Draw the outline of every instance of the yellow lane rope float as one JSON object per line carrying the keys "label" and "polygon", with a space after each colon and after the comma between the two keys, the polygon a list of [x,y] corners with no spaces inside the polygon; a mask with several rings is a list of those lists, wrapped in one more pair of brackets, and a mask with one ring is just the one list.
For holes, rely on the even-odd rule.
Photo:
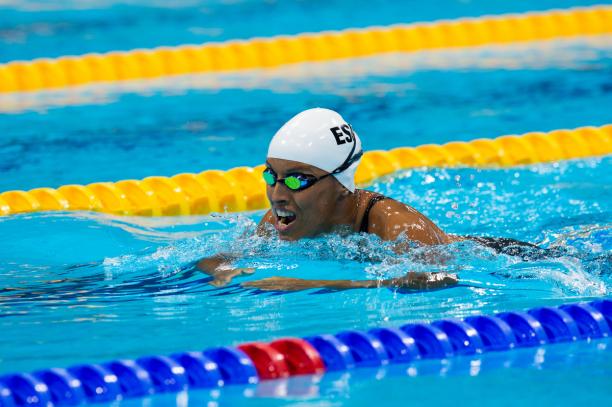
{"label": "yellow lane rope float", "polygon": [[[0,194],[0,215],[42,211],[89,210],[121,215],[154,216],[166,216],[200,214],[215,212],[255,210],[266,208],[268,204],[265,194],[265,184],[261,175],[264,165],[255,168],[239,167],[226,171],[208,170],[197,174],[183,173],[170,177],[154,176],[139,180],[126,180],[115,182],[99,182],[86,185],[68,185],[57,188],[38,188],[27,191],[9,191]],[[467,142],[451,142],[441,145],[429,144],[416,147],[403,147],[385,151],[370,151],[365,153],[356,174],[356,183],[363,186],[378,178],[397,171],[411,168],[467,166],[472,167],[500,167],[530,164],[612,154],[612,123],[601,127],[583,127],[571,130],[555,130],[547,133],[533,132],[520,135],[509,135],[491,139],[479,139]]]}
{"label": "yellow lane rope float", "polygon": [[612,6],[601,6],[508,15],[482,17],[423,23],[324,32],[229,41],[218,43],[111,52],[102,54],[93,53],[80,56],[68,56],[52,59],[46,58],[29,61],[15,61],[0,65],[0,92],[16,92],[60,88],[91,83],[153,78],[174,75],[207,72],[219,72],[246,69],[274,67],[294,63],[331,60],[367,56],[390,52],[406,52],[444,48],[501,44],[585,35],[612,33]]}

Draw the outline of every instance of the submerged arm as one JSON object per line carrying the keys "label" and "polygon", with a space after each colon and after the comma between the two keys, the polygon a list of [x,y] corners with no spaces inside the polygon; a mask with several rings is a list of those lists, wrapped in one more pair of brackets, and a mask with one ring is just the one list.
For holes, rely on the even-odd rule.
{"label": "submerged arm", "polygon": [[401,277],[382,280],[310,280],[296,278],[278,277],[272,277],[260,280],[242,283],[242,287],[257,288],[266,291],[297,291],[315,288],[325,288],[337,290],[360,288],[378,288],[382,287],[399,288],[418,290],[438,289],[448,287],[457,284],[457,275],[448,273],[410,272]]}
{"label": "submerged arm", "polygon": [[232,262],[236,257],[226,254],[218,254],[216,255],[202,259],[196,264],[198,270],[213,277],[213,279],[210,283],[211,285],[219,287],[227,285],[235,277],[243,275],[252,274],[255,272],[255,268],[232,268]]}
{"label": "submerged arm", "polygon": [[[232,263],[238,256],[223,253],[219,253],[210,257],[204,258],[198,261],[196,268],[200,271],[213,277],[213,279],[210,283],[211,285],[219,287],[229,284],[233,278],[243,275],[249,275],[255,272],[255,268],[233,268]],[[270,222],[271,216],[272,216],[271,211],[268,211],[261,220],[257,228],[256,232],[258,236],[266,236],[267,232],[265,225]]]}

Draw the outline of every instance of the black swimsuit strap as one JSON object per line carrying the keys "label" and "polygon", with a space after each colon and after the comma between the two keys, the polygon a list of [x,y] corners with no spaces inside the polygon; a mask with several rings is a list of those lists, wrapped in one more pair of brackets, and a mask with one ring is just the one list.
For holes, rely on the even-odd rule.
{"label": "black swimsuit strap", "polygon": [[468,239],[476,242],[486,247],[493,249],[498,253],[513,256],[518,256],[527,261],[532,261],[562,256],[565,253],[562,251],[542,248],[534,244],[509,238],[499,238],[475,236],[464,236]]}
{"label": "black swimsuit strap", "polygon": [[368,232],[369,218],[369,214],[373,206],[378,202],[389,198],[383,195],[378,194],[376,195],[370,199],[364,212],[361,223],[359,232],[363,232],[366,233]]}

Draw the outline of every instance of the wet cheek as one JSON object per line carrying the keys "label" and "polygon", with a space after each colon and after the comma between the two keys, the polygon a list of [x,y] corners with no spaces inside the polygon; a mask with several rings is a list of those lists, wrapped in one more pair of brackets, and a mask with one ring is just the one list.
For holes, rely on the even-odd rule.
{"label": "wet cheek", "polygon": [[267,185],[266,188],[266,195],[269,202],[272,202],[272,194],[273,188]]}
{"label": "wet cheek", "polygon": [[302,215],[303,224],[302,226],[306,229],[310,229],[313,225],[314,222],[316,222],[318,212],[317,208],[311,207],[304,207],[302,211],[303,217]]}
{"label": "wet cheek", "polygon": [[309,236],[317,233],[318,225],[321,215],[321,211],[316,202],[312,202],[309,206],[307,203],[302,203],[299,207],[301,216],[300,229],[303,234]]}

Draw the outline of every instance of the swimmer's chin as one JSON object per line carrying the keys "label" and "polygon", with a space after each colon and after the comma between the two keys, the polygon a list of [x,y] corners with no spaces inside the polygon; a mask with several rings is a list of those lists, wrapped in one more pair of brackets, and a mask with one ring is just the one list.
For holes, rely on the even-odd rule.
{"label": "swimmer's chin", "polygon": [[289,234],[283,234],[279,232],[277,232],[278,236],[279,239],[285,241],[296,241],[300,239],[300,237],[298,236],[293,236]]}
{"label": "swimmer's chin", "polygon": [[289,230],[284,232],[282,231],[276,230],[276,233],[279,239],[285,241],[299,241],[297,240],[312,238],[317,236],[317,234],[313,234],[305,233],[305,231],[300,229],[294,230]]}
{"label": "swimmer's chin", "polygon": [[299,239],[294,237],[288,236],[278,235],[279,239],[283,241],[296,241]]}
{"label": "swimmer's chin", "polygon": [[337,235],[343,237],[350,235],[352,232],[352,228],[348,225],[337,225],[329,230],[321,231],[323,232],[305,234],[301,235],[297,235],[293,233],[283,233],[277,229],[276,231],[277,235],[280,240],[287,241],[297,241],[303,239],[310,239],[326,235]]}

